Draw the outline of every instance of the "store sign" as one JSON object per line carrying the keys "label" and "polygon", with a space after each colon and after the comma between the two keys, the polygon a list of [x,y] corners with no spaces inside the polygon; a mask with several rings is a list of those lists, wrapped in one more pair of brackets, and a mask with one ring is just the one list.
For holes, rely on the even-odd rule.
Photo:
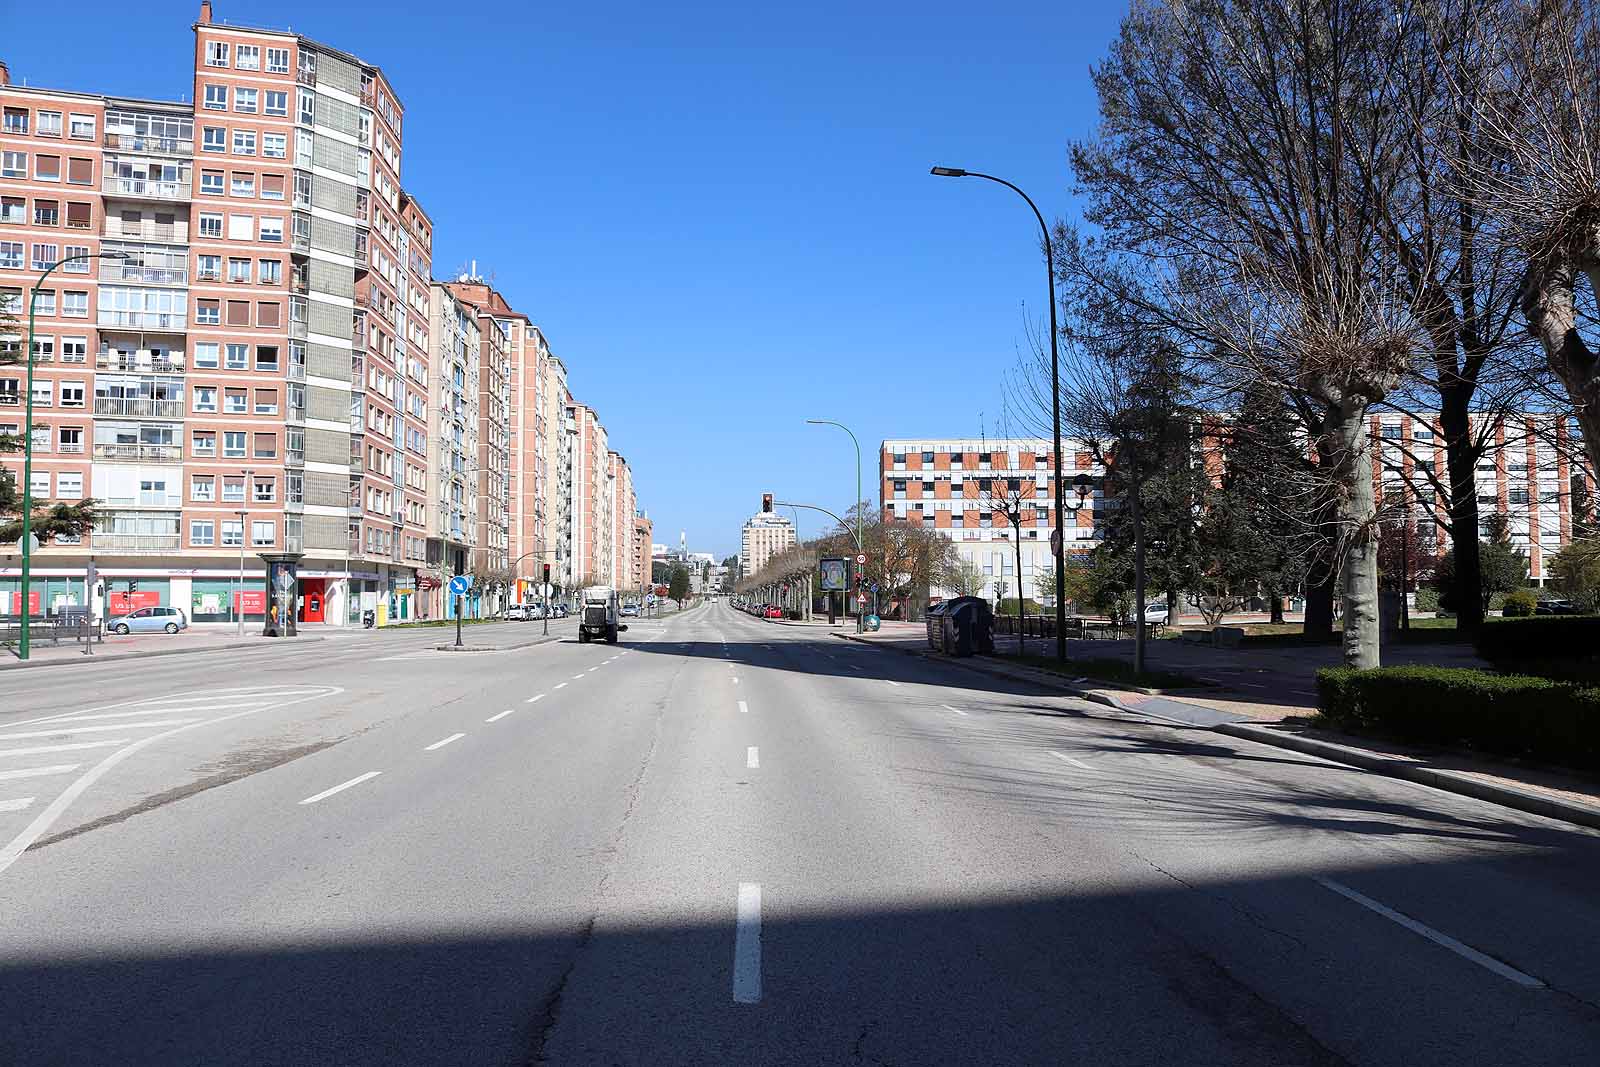
{"label": "store sign", "polygon": [[[20,614],[19,608],[21,595],[19,591],[7,591],[0,603],[4,604],[5,614],[14,616]],[[29,588],[29,615],[34,616],[40,614],[40,590],[36,588]]]}
{"label": "store sign", "polygon": [[124,591],[112,591],[107,598],[107,616],[115,617],[128,614],[141,608],[159,606],[161,602],[161,593],[156,590],[140,590],[130,594]]}
{"label": "store sign", "polygon": [[235,590],[233,610],[237,614],[241,613],[245,615],[265,615],[267,608],[267,596],[265,590]]}

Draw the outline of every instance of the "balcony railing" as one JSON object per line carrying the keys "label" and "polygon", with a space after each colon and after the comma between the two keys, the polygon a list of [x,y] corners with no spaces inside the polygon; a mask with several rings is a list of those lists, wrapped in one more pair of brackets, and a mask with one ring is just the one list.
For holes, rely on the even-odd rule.
{"label": "balcony railing", "polygon": [[141,220],[137,222],[124,222],[117,216],[109,215],[104,218],[102,226],[102,235],[109,238],[128,238],[145,239],[188,244],[189,236],[188,222],[158,223],[153,220]]}
{"label": "balcony railing", "polygon": [[288,335],[293,338],[298,339],[305,339],[308,335],[308,323],[301,321],[297,321],[291,320],[288,324]]}
{"label": "balcony railing", "polygon": [[188,270],[183,267],[171,268],[146,266],[125,261],[100,260],[99,281],[111,283],[129,283],[171,286],[184,286],[188,284]]}
{"label": "balcony railing", "polygon": [[130,354],[117,352],[101,351],[96,358],[96,369],[120,372],[182,374],[186,362],[182,353],[173,353],[163,356],[147,353]]}
{"label": "balcony railing", "polygon": [[163,462],[180,462],[182,458],[182,449],[180,445],[170,445],[139,443],[105,443],[97,442],[94,446],[94,458],[98,460]]}
{"label": "balcony railing", "polygon": [[188,182],[174,181],[165,181],[107,176],[102,183],[102,191],[105,196],[146,198],[164,200],[188,200],[190,196],[190,186]]}
{"label": "balcony railing", "polygon": [[144,553],[177,551],[180,547],[180,537],[179,533],[165,534],[121,534],[95,532],[92,543],[95,550],[103,552]]}
{"label": "balcony railing", "polygon": [[316,83],[316,79],[315,72],[301,69],[296,72],[296,80],[298,84],[310,87],[315,87]]}
{"label": "balcony railing", "polygon": [[104,147],[126,151],[189,156],[194,155],[194,142],[190,139],[181,139],[144,135],[107,132],[104,136]]}
{"label": "balcony railing", "polygon": [[310,241],[309,237],[294,232],[291,236],[290,244],[292,252],[298,254],[308,254],[310,250]]}
{"label": "balcony railing", "polygon": [[85,450],[82,442],[61,441],[57,445],[57,451],[62,454],[82,454]]}
{"label": "balcony railing", "polygon": [[139,417],[182,419],[184,413],[184,402],[180,399],[163,399],[96,396],[94,410],[97,415],[115,415]]}
{"label": "balcony railing", "polygon": [[101,308],[98,312],[98,327],[116,327],[179,333],[184,332],[187,326],[186,315],[179,313],[121,311]]}
{"label": "balcony railing", "polygon": [[285,464],[289,467],[304,467],[305,461],[305,454],[303,449],[288,449],[285,453]]}

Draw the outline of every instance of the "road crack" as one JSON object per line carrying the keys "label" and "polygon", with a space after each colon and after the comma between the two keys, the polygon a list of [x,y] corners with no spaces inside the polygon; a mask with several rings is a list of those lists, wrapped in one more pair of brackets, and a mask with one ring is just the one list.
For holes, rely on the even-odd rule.
{"label": "road crack", "polygon": [[1303,940],[1270,924],[1254,911],[1224,894],[1203,888],[1164,868],[1149,858],[1135,851],[1128,851],[1131,855],[1162,875],[1183,887],[1224,905],[1258,929],[1288,941],[1302,951],[1308,951],[1308,947]]}

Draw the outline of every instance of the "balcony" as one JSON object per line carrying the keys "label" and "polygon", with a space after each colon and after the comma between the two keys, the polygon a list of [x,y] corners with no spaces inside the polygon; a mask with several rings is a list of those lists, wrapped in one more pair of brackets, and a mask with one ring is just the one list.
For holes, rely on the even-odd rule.
{"label": "balcony", "polygon": [[300,85],[314,88],[316,85],[316,76],[314,70],[299,69],[296,74],[296,82]]}
{"label": "balcony", "polygon": [[298,295],[307,295],[309,291],[308,275],[297,271],[291,272],[289,288],[291,292]]}
{"label": "balcony", "polygon": [[185,367],[185,356],[181,353],[158,354],[147,352],[126,353],[103,350],[96,356],[96,366],[98,370],[147,374],[151,373],[182,374]]}
{"label": "balcony", "polygon": [[134,152],[187,156],[194,156],[194,142],[190,139],[183,139],[124,133],[106,132],[103,143],[105,148]]}
{"label": "balcony", "polygon": [[185,286],[189,283],[187,267],[158,267],[141,265],[130,261],[100,260],[98,280],[107,283],[128,283],[164,286]]}
{"label": "balcony", "polygon": [[184,402],[180,399],[164,399],[96,396],[94,403],[95,414],[119,416],[172,419],[182,419],[184,415]]}
{"label": "balcony", "polygon": [[97,460],[140,462],[182,462],[182,449],[180,445],[170,445],[139,443],[105,443],[97,442],[94,446],[93,456]]}
{"label": "balcony", "polygon": [[171,333],[182,333],[186,331],[187,323],[187,314],[178,313],[120,311],[101,308],[98,312],[97,325],[101,328],[126,328],[136,330],[152,330]]}
{"label": "balcony", "polygon": [[287,449],[285,452],[285,467],[303,468],[305,464],[305,453],[303,449]]}
{"label": "balcony", "polygon": [[189,240],[189,227],[186,220],[169,223],[159,223],[152,219],[144,219],[137,222],[124,222],[118,217],[108,214],[103,220],[101,232],[103,237],[152,240],[183,244],[187,244]]}
{"label": "balcony", "polygon": [[190,200],[190,183],[180,181],[166,181],[108,176],[103,179],[102,192],[105,197],[151,199],[167,201]]}
{"label": "balcony", "polygon": [[171,552],[179,550],[181,538],[179,533],[165,534],[121,534],[96,532],[92,536],[92,546],[95,551],[128,554]]}
{"label": "balcony", "polygon": [[292,338],[304,340],[308,335],[308,324],[303,321],[297,321],[291,320],[288,325],[288,336]]}

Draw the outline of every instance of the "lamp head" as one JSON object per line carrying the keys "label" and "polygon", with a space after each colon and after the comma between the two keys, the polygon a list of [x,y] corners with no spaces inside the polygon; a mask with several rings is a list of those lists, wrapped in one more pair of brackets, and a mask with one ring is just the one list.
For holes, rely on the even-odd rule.
{"label": "lamp head", "polygon": [[935,166],[931,168],[930,173],[935,176],[958,177],[967,176],[968,172],[963,169],[949,167]]}

